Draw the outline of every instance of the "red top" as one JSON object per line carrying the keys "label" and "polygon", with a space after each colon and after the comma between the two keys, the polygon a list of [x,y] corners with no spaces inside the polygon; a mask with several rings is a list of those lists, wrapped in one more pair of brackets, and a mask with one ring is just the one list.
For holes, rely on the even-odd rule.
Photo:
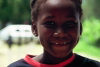
{"label": "red top", "polygon": [[27,63],[35,67],[63,67],[68,65],[69,64],[75,59],[75,55],[73,54],[69,59],[65,60],[65,61],[58,64],[52,65],[48,64],[44,64],[40,63],[33,59],[31,58],[35,57],[31,55],[27,55],[24,59]]}

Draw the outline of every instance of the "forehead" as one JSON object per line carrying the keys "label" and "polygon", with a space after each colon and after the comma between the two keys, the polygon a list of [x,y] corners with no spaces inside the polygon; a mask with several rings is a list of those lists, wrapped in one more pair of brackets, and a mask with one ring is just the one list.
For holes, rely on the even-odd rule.
{"label": "forehead", "polygon": [[67,7],[71,8],[75,8],[75,3],[73,1],[69,0],[45,0],[44,4],[43,2],[42,5],[41,4],[40,9],[48,9],[46,10],[57,8],[55,9],[65,8],[69,8]]}
{"label": "forehead", "polygon": [[56,12],[62,12],[60,13],[66,12],[66,14],[73,15],[75,14],[76,10],[75,4],[70,0],[47,0],[45,3],[40,6],[40,12],[38,13],[43,14],[49,12],[56,13],[54,12],[58,13]]}
{"label": "forehead", "polygon": [[73,6],[74,4],[74,2],[70,0],[47,0],[45,4],[49,6],[56,7],[60,7]]}

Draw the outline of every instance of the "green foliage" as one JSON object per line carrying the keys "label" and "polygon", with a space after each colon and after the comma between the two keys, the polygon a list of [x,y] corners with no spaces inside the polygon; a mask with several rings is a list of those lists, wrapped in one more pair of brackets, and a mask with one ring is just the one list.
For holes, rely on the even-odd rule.
{"label": "green foliage", "polygon": [[98,58],[99,61],[100,55],[100,48],[97,48],[92,45],[85,42],[86,41],[81,40],[75,48],[74,51],[76,53],[90,56],[97,58]]}
{"label": "green foliage", "polygon": [[94,4],[93,2],[94,8],[93,7],[94,16],[99,19],[100,19],[100,0],[94,0]]}
{"label": "green foliage", "polygon": [[74,52],[85,55],[92,56],[97,57],[95,58],[100,58],[100,40],[99,42],[100,38],[100,20],[93,18],[90,19],[92,20],[85,20],[83,23],[83,33],[79,42],[77,46],[75,47]]}
{"label": "green foliage", "polygon": [[92,14],[94,14],[93,11],[94,5],[93,4],[93,0],[82,0],[84,1],[83,4],[83,10],[84,18],[87,19],[95,15]]}
{"label": "green foliage", "polygon": [[93,18],[90,20],[85,20],[83,24],[83,36],[82,34],[81,40],[82,40],[88,44],[98,46],[100,47],[100,43],[98,43],[98,40],[100,40],[100,20],[98,20]]}
{"label": "green foliage", "polygon": [[4,26],[9,22],[13,22],[11,23],[15,24],[18,23],[16,24],[21,24],[25,22],[26,21],[30,22],[31,21],[30,18],[30,0],[0,0],[0,20],[2,24],[2,26]]}
{"label": "green foliage", "polygon": [[85,17],[83,18],[87,19],[91,19],[89,18],[94,17],[100,19],[100,10],[99,6],[100,4],[100,0],[82,0],[84,1],[83,6],[83,12]]}

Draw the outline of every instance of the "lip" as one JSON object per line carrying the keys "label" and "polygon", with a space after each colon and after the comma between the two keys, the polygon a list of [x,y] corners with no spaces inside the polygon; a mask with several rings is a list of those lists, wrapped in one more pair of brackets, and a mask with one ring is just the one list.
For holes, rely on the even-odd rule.
{"label": "lip", "polygon": [[50,43],[52,46],[61,47],[65,46],[70,45],[71,42],[66,42],[66,44],[61,43],[55,44],[58,42],[52,42]]}

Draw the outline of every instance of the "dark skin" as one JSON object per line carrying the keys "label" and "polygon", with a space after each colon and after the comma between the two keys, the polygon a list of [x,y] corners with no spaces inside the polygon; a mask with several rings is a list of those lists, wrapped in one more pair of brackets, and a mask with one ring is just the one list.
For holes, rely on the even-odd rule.
{"label": "dark skin", "polygon": [[[69,54],[67,57],[63,57],[63,58],[57,58],[57,57],[55,57],[49,54],[49,53],[45,53],[41,61],[41,63],[45,63],[45,64],[56,64],[61,62],[69,58],[72,56],[72,53]],[[54,61],[54,59],[56,60]],[[52,59],[51,59],[52,58]],[[55,62],[56,61],[56,62]]]}
{"label": "dark skin", "polygon": [[41,43],[44,49],[44,50],[43,54],[40,55],[33,58],[35,60],[41,63],[48,64],[56,64],[68,59],[70,57],[71,57],[73,52],[72,51],[74,47],[75,47],[78,42],[80,36],[81,28],[80,30],[81,24],[79,18],[79,14],[76,10],[75,5],[69,0],[67,0],[67,2],[66,4],[66,0],[48,0],[41,8],[39,13],[38,18],[36,22],[33,22],[33,26],[32,30],[35,34],[39,36],[40,40]]}
{"label": "dark skin", "polygon": [[62,58],[58,58],[53,56],[48,53],[44,52],[44,53],[40,55],[33,58],[35,60],[41,63],[46,64],[57,64],[63,61],[64,61],[72,56],[72,53],[71,53],[67,56]]}

